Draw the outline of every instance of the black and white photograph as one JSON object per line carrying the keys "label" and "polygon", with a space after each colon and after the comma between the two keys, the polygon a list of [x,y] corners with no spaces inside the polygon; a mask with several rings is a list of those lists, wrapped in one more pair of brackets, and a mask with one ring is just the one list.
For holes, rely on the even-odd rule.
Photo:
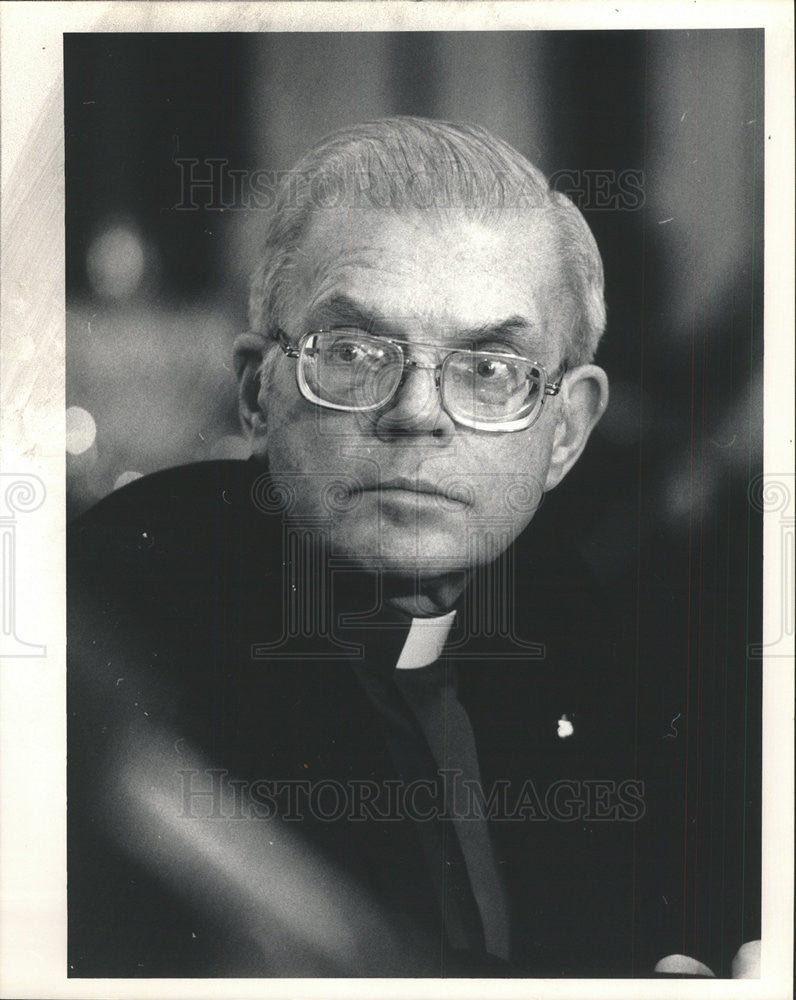
{"label": "black and white photograph", "polygon": [[[481,983],[486,996],[506,981],[641,980],[659,996],[679,996],[693,979],[760,979],[766,936],[764,857],[773,848],[787,892],[792,892],[792,831],[766,806],[775,769],[762,725],[792,663],[793,474],[768,444],[786,437],[770,411],[772,330],[769,161],[771,31],[763,22],[692,27],[582,24],[431,25],[426,9],[405,23],[334,21],[339,4],[275,5],[328,9],[328,19],[209,30],[175,17],[61,31],[62,343],[53,360],[64,375],[55,418],[63,429],[63,488],[4,466],[4,661],[29,672],[62,655],[60,845],[65,911],[59,962],[69,996],[100,980],[108,997],[131,979],[150,997],[157,981],[257,981],[262,996],[295,979],[294,996],[330,980],[391,984]],[[37,646],[36,626],[14,624],[25,546],[15,524],[56,498],[59,510],[65,642]],[[20,282],[3,314],[36,319]],[[47,344],[37,339],[24,362],[37,365]]]}

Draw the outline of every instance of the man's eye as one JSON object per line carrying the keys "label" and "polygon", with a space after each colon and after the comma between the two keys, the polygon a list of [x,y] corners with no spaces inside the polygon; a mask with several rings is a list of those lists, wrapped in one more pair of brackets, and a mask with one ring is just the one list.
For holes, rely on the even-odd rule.
{"label": "man's eye", "polygon": [[333,346],[331,353],[334,360],[345,363],[351,363],[361,358],[362,352],[360,345],[353,343],[338,343]]}
{"label": "man's eye", "polygon": [[511,378],[514,374],[516,366],[507,363],[499,359],[487,358],[481,358],[476,361],[475,368],[475,373],[479,379],[490,380],[497,380]]}

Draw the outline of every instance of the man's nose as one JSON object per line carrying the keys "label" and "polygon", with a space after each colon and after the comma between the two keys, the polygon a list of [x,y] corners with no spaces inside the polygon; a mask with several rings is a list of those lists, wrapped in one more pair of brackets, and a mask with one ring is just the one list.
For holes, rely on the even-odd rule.
{"label": "man's nose", "polygon": [[454,430],[454,424],[443,408],[440,391],[437,384],[437,373],[432,366],[415,366],[410,363],[405,366],[402,382],[387,407],[378,413],[376,420],[376,432],[381,437],[416,435],[428,435],[440,438],[449,438]]}

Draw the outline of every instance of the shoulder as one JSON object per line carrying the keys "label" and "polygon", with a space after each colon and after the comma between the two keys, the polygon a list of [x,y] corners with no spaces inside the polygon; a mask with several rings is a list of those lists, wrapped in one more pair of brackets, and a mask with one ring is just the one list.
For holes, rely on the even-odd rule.
{"label": "shoulder", "polygon": [[258,477],[266,474],[261,466],[242,461],[215,461],[195,463],[163,470],[136,480],[110,494],[74,521],[70,530],[74,536],[79,536],[103,525],[120,527],[128,523],[163,523],[186,518],[196,520],[206,515],[209,510],[222,509],[221,504],[239,509],[244,506]]}
{"label": "shoulder", "polygon": [[259,564],[261,570],[278,549],[281,519],[262,499],[268,492],[268,475],[264,467],[251,461],[205,462],[169,469],[141,478],[114,492],[72,523],[67,536],[68,584],[72,592],[87,588],[102,594],[146,592],[151,595],[178,585],[192,590],[208,584],[210,575],[222,582],[228,570]]}
{"label": "shoulder", "polygon": [[157,530],[179,530],[183,534],[204,535],[229,523],[262,524],[270,512],[258,498],[268,480],[267,470],[252,461],[215,461],[197,463],[163,470],[141,478],[110,494],[72,523],[69,529],[70,544],[75,545],[99,535],[110,537],[111,533],[120,536]]}

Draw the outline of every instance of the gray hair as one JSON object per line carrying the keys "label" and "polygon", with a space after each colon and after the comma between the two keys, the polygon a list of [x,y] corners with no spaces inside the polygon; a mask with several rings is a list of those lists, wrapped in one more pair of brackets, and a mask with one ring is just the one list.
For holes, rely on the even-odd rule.
{"label": "gray hair", "polygon": [[543,212],[550,216],[576,313],[564,350],[570,367],[592,360],[606,325],[602,260],[594,238],[578,208],[564,195],[552,189],[543,174],[511,146],[480,127],[412,117],[393,117],[340,129],[316,144],[280,182],[266,233],[264,252],[250,288],[249,315],[251,329],[273,336],[281,322],[289,293],[289,278],[300,244],[315,211],[347,204],[367,205],[384,211],[436,213],[441,219],[449,211],[489,225],[506,216]]}

